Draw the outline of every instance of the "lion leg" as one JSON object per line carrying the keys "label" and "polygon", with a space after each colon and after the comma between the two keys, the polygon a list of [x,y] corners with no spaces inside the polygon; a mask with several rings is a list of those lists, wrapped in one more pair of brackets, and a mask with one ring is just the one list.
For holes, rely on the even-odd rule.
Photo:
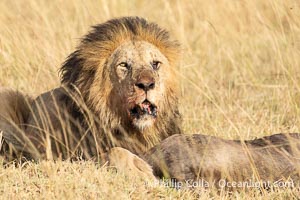
{"label": "lion leg", "polygon": [[108,165],[108,166],[113,167],[119,172],[123,173],[127,176],[132,177],[136,177],[143,178],[147,180],[152,180],[152,181],[156,180],[155,175],[154,177],[153,172],[151,166],[146,162],[142,159],[136,155],[125,149],[120,147],[115,147],[110,150],[107,154],[106,158]]}

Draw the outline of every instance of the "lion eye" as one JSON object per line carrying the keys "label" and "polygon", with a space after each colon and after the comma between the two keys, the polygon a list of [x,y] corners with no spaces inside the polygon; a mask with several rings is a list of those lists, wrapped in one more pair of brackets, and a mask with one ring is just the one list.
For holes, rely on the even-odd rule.
{"label": "lion eye", "polygon": [[153,61],[151,65],[153,66],[151,67],[155,70],[158,70],[160,68],[161,62],[157,61]]}
{"label": "lion eye", "polygon": [[118,65],[121,67],[123,67],[127,69],[130,69],[130,65],[128,63],[124,62],[123,62]]}
{"label": "lion eye", "polygon": [[118,64],[116,70],[117,75],[120,79],[124,79],[127,75],[129,72],[131,68],[131,65],[125,62],[122,62]]}

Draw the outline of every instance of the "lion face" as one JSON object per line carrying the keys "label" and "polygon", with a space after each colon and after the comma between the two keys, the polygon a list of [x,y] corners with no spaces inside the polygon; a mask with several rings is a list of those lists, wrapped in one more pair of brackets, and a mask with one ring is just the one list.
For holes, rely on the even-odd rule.
{"label": "lion face", "polygon": [[151,126],[155,123],[158,114],[161,110],[164,99],[165,90],[164,83],[168,73],[169,63],[166,57],[161,53],[159,49],[152,44],[144,41],[128,41],[117,48],[112,54],[108,60],[108,65],[111,69],[110,78],[113,85],[114,98],[115,106],[122,109],[123,117],[127,118],[126,121],[129,121],[132,125],[141,130]]}
{"label": "lion face", "polygon": [[181,49],[179,43],[171,38],[168,32],[156,24],[139,17],[125,17],[110,20],[104,23],[93,26],[92,30],[83,38],[76,50],[70,55],[61,68],[61,83],[70,90],[71,96],[75,96],[75,101],[71,102],[70,108],[75,110],[74,114],[75,118],[81,118],[82,127],[94,130],[105,147],[117,144],[134,152],[141,152],[154,145],[163,139],[173,134],[181,133],[180,127],[181,119],[178,107],[178,87],[176,77],[176,66],[181,53]]}

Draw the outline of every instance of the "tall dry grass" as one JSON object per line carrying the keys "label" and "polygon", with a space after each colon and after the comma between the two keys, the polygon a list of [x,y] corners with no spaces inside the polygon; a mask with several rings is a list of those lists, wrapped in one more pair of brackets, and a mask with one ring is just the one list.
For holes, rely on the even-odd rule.
{"label": "tall dry grass", "polygon": [[[49,1],[1,0],[0,5],[0,86],[11,87],[35,96],[59,85],[58,70],[62,62],[74,49],[80,39],[89,29],[91,25],[103,22],[113,17],[137,15],[156,22],[167,29],[181,42],[184,49],[183,59],[179,66],[178,74],[182,92],[181,109],[183,115],[184,132],[189,133],[202,133],[229,139],[249,139],[280,132],[299,132],[300,124],[300,2],[296,0],[263,1],[259,0],[245,1],[207,0],[171,1],[145,1],[133,0],[89,1],[77,0],[67,1],[57,0]],[[116,176],[115,173],[100,169],[92,163],[41,163],[41,164],[27,163],[25,168],[0,168],[0,193],[3,198],[55,198],[62,197],[66,199],[96,198],[105,199],[109,197],[119,199],[160,197],[185,199],[198,197],[203,199],[212,198],[249,198],[262,199],[275,197],[279,199],[296,197],[295,190],[261,193],[255,191],[234,193],[229,196],[224,192],[218,193],[211,191],[196,193],[164,188],[146,188],[140,180],[128,180],[123,176]]]}

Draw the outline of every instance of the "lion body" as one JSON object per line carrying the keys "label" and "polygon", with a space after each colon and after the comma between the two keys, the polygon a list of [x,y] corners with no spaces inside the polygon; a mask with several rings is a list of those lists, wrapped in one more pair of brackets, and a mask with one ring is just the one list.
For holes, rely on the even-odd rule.
{"label": "lion body", "polygon": [[[168,32],[156,25],[138,17],[123,17],[125,18],[114,19],[102,24],[96,25],[82,40],[78,47],[67,59],[60,70],[62,86],[39,96],[34,100],[26,104],[26,115],[20,124],[18,119],[9,118],[4,124],[20,128],[20,132],[3,130],[5,141],[10,144],[14,139],[14,148],[35,159],[46,158],[57,158],[66,159],[72,157],[92,158],[97,157],[115,147],[122,147],[138,155],[145,151],[169,136],[180,132],[180,116],[178,112],[178,97],[174,75],[174,69],[179,53],[179,47],[177,42],[170,39]],[[4,114],[10,111],[3,111],[3,118],[8,118]],[[162,65],[159,70],[157,65]],[[22,113],[21,109],[17,111]]]}

